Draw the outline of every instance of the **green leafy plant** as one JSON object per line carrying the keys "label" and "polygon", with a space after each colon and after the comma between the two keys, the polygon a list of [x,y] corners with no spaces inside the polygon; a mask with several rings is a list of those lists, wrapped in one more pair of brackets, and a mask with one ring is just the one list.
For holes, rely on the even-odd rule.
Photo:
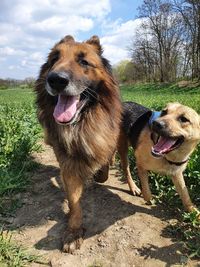
{"label": "green leafy plant", "polygon": [[26,267],[28,263],[34,262],[47,265],[48,264],[41,260],[41,257],[31,254],[25,249],[21,246],[17,245],[11,241],[12,238],[11,233],[1,230],[0,235],[0,266],[11,267],[21,267],[26,265]]}

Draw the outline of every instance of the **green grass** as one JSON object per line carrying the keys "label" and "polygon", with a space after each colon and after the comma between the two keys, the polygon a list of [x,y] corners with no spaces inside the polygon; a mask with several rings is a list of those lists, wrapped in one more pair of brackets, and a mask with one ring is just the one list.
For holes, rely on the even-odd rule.
{"label": "green grass", "polygon": [[43,262],[42,261],[40,257],[32,254],[25,249],[20,246],[19,246],[12,242],[10,233],[1,231],[0,234],[0,266],[3,267],[17,267],[28,266],[30,262],[34,262],[47,265],[47,263]]}
{"label": "green grass", "polygon": [[12,89],[13,88],[5,90],[0,90],[0,105],[8,104],[9,106],[13,105],[17,105],[20,104],[20,107],[22,104],[29,105],[33,105],[34,103],[35,98],[33,90],[27,89],[22,89],[16,88]]}
{"label": "green grass", "polygon": [[40,128],[38,124],[33,104],[30,101],[30,104],[20,103],[12,103],[12,105],[4,104],[0,104],[0,199],[0,211],[2,211],[2,204],[4,196],[9,196],[15,192],[19,192],[25,189],[28,183],[28,180],[26,174],[34,165],[31,159],[31,153],[39,149],[37,142],[40,132]]}
{"label": "green grass", "polygon": [[161,109],[169,102],[179,102],[182,104],[187,105],[193,108],[198,112],[200,112],[200,86],[194,88],[192,87],[180,88],[176,85],[171,85],[145,84],[138,84],[134,85],[121,86],[121,90],[123,101],[133,101],[148,107],[155,109]]}
{"label": "green grass", "polygon": [[[33,169],[34,163],[31,159],[31,153],[39,148],[37,146],[37,141],[40,136],[40,127],[37,121],[34,104],[34,94],[31,90],[15,88],[16,89],[0,90],[0,213],[4,216],[12,214],[17,207],[21,206],[20,201],[15,198],[15,194],[26,189],[29,183],[27,173]],[[200,87],[193,87],[179,88],[175,85],[170,85],[139,84],[135,85],[121,86],[123,100],[134,101],[151,108],[158,110],[162,109],[166,103],[177,101],[193,108],[200,113]],[[177,224],[173,226],[172,232],[178,236],[181,236],[186,246],[188,255],[200,257],[199,245],[200,243],[200,228],[195,214],[188,214],[183,212],[182,204],[177,195],[171,180],[167,177],[151,174],[151,184],[153,193],[157,196],[157,201],[167,205],[167,207],[178,207],[179,214],[183,217]],[[34,259],[22,249],[11,242],[8,236],[6,237],[0,234],[0,266],[23,266]],[[185,175],[186,181],[192,198],[195,204],[200,208],[200,149],[197,149],[193,155],[188,165]],[[135,174],[135,168],[134,159],[131,152],[129,152],[131,163],[131,170]],[[20,259],[19,265],[13,265]]]}
{"label": "green grass", "polygon": [[[12,216],[14,215],[16,209],[22,205],[22,203],[17,195],[20,192],[24,191],[30,183],[29,172],[35,169],[36,165],[30,156],[33,151],[38,151],[39,147],[37,141],[41,134],[41,130],[37,120],[34,104],[34,95],[32,91],[23,89],[0,90],[0,211],[1,217]],[[11,242],[9,234],[5,235],[2,231],[0,237],[0,266],[24,266],[31,262],[36,261],[37,257],[31,255],[21,247]]]}
{"label": "green grass", "polygon": [[[155,199],[157,203],[161,203],[169,209],[177,211],[177,216],[181,218],[177,224],[173,226],[173,233],[182,238],[184,242],[189,257],[200,257],[200,221],[197,220],[198,213],[191,213],[189,214],[184,212],[181,200],[178,196],[170,178],[171,177],[163,176],[152,173],[150,175],[150,183],[153,194],[155,194]],[[121,88],[122,97],[124,101],[134,101],[155,110],[160,110],[169,102],[179,102],[185,105],[187,105],[193,108],[200,114],[200,86],[192,87],[180,88],[176,85],[142,84],[123,86]],[[184,173],[185,180],[191,197],[193,201],[200,210],[200,146],[197,148],[191,157],[186,170]],[[129,157],[131,170],[133,177],[137,179],[135,161],[131,148],[129,151]],[[136,183],[139,183],[138,179]]]}

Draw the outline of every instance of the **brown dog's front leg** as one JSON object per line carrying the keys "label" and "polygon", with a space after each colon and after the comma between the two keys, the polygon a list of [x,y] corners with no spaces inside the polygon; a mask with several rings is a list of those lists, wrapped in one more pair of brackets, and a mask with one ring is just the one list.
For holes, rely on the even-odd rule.
{"label": "brown dog's front leg", "polygon": [[80,199],[82,194],[83,188],[83,182],[81,178],[79,177],[70,177],[64,173],[66,172],[64,170],[61,174],[65,190],[67,193],[67,197],[69,202],[70,214],[68,225],[68,227],[65,233],[63,240],[63,250],[64,252],[73,253],[75,249],[79,249],[83,241],[82,214],[82,212],[80,204]]}
{"label": "brown dog's front leg", "polygon": [[187,188],[185,184],[184,178],[182,173],[175,174],[177,175],[172,176],[172,180],[175,186],[176,190],[178,193],[181,199],[183,204],[186,211],[190,212],[196,209],[190,198]]}

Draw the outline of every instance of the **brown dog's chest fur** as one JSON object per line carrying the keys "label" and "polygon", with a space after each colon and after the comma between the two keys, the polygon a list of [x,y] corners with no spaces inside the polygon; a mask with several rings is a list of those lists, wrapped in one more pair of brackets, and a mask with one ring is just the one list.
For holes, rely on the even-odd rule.
{"label": "brown dog's chest fur", "polygon": [[61,166],[65,165],[69,171],[69,173],[75,173],[83,178],[87,178],[95,174],[96,171],[102,166],[108,163],[109,160],[114,151],[117,140],[119,129],[118,129],[116,121],[113,122],[106,112],[102,108],[100,113],[97,107],[95,111],[89,112],[84,115],[84,119],[76,124],[70,126],[54,125],[57,129],[52,132],[57,133],[57,137],[58,143],[51,139],[56,137],[48,136],[47,137],[48,141],[46,142],[52,144],[53,147],[58,160]]}

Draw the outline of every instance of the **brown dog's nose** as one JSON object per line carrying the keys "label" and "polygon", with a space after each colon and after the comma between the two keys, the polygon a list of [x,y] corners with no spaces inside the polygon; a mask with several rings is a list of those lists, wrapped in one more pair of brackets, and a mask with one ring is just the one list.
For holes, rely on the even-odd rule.
{"label": "brown dog's nose", "polygon": [[58,92],[58,93],[64,90],[65,88],[69,83],[69,78],[67,74],[62,72],[58,73],[60,72],[50,72],[47,77],[47,81],[50,87]]}
{"label": "brown dog's nose", "polygon": [[152,129],[155,131],[163,130],[165,127],[166,126],[164,121],[160,121],[154,120],[152,124]]}

